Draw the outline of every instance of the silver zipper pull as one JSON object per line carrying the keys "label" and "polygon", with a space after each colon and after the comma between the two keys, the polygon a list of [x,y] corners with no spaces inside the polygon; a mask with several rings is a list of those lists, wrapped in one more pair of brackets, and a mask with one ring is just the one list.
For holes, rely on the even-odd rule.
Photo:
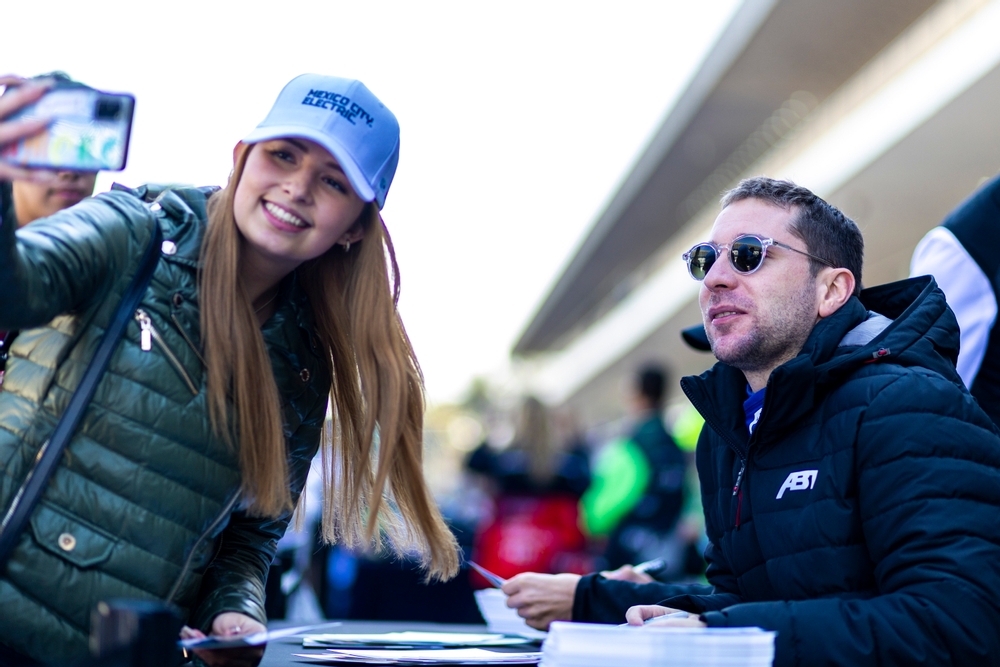
{"label": "silver zipper pull", "polygon": [[138,322],[141,330],[140,341],[141,350],[147,352],[152,350],[152,324],[150,318],[143,310],[140,309],[135,312],[135,318]]}

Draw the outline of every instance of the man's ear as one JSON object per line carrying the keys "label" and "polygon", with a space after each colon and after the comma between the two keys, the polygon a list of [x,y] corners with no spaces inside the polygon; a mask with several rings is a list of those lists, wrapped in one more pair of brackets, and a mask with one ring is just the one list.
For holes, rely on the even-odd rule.
{"label": "man's ear", "polygon": [[828,317],[844,306],[853,294],[856,283],[852,272],[845,268],[824,268],[817,277],[818,281],[819,300],[818,311],[819,317],[824,318]]}

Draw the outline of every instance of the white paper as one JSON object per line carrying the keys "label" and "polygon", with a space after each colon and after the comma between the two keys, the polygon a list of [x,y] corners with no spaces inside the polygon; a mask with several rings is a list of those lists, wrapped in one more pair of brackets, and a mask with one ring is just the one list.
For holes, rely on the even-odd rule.
{"label": "white paper", "polygon": [[460,649],[416,650],[340,650],[328,649],[326,654],[295,654],[295,657],[303,657],[332,662],[341,661],[355,661],[379,664],[443,664],[441,663],[477,665],[516,664],[536,664],[541,658],[541,652],[506,653],[490,651],[478,648],[464,648]]}
{"label": "white paper", "polygon": [[486,646],[500,646],[524,643],[524,638],[510,637],[496,633],[482,634],[447,632],[432,632],[402,631],[398,632],[361,634],[341,633],[315,634],[303,637],[303,646],[307,648],[324,648],[332,645],[341,646],[350,645],[365,646],[373,648],[379,647],[422,646],[457,647]]}
{"label": "white paper", "polygon": [[507,597],[500,589],[485,589],[475,591],[475,598],[480,611],[485,620],[489,631],[511,635],[517,635],[533,639],[543,639],[548,635],[544,632],[537,630],[528,626],[523,618],[518,615],[515,609],[506,606]]}
{"label": "white paper", "polygon": [[224,637],[210,635],[203,638],[178,640],[178,645],[182,648],[203,650],[233,648],[264,645],[271,640],[296,635],[314,632],[319,629],[339,625],[341,622],[328,622],[319,624],[286,628],[244,635]]}
{"label": "white paper", "polygon": [[655,625],[621,627],[610,625],[556,622],[550,625],[549,635],[543,646],[544,667],[605,667],[611,664],[634,667],[767,667],[773,664],[775,633],[756,628],[701,628]]}

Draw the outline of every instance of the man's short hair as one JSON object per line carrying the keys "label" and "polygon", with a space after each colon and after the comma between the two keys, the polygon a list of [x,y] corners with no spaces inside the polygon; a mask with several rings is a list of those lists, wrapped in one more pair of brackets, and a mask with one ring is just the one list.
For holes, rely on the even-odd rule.
{"label": "man's short hair", "polygon": [[30,77],[31,81],[44,80],[53,80],[55,84],[61,87],[68,87],[72,88],[81,87],[90,87],[79,81],[72,79],[66,72],[59,70],[49,72]]}
{"label": "man's short hair", "polygon": [[656,364],[648,364],[639,369],[636,378],[636,388],[641,396],[648,400],[653,406],[660,406],[663,402],[666,391],[667,379],[667,373],[665,368]]}
{"label": "man's short hair", "polygon": [[[807,252],[830,261],[836,266],[850,270],[855,278],[855,296],[861,291],[864,244],[862,234],[853,220],[812,192],[789,181],[759,176],[742,180],[737,186],[724,194],[721,200],[722,209],[744,199],[758,199],[787,210],[793,208],[799,211],[791,226],[791,233],[805,242]],[[820,262],[812,261],[812,272],[814,276],[824,267]]]}

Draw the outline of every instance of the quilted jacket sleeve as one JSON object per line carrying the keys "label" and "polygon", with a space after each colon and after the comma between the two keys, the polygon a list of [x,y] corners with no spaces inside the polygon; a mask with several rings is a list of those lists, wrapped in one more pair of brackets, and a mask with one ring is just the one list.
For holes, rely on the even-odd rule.
{"label": "quilted jacket sleeve", "polygon": [[43,325],[58,315],[81,310],[90,304],[107,296],[107,290],[117,275],[129,271],[140,255],[151,226],[134,224],[150,215],[137,199],[123,193],[113,193],[84,201],[73,207],[17,231],[13,220],[5,220],[0,226],[0,314],[0,329],[25,329]]}
{"label": "quilted jacket sleeve", "polygon": [[[220,537],[221,543],[217,554],[203,577],[199,602],[195,607],[189,624],[209,634],[214,617],[225,612],[236,612],[244,614],[266,624],[264,605],[264,594],[268,572],[277,550],[277,542],[284,534],[293,513],[289,512],[275,520],[249,516],[244,511],[233,512],[230,522]],[[326,412],[326,404],[321,400],[290,438],[289,473],[293,506],[297,502],[305,485],[311,462],[317,451]]]}
{"label": "quilted jacket sleeve", "polygon": [[856,476],[862,528],[874,569],[878,594],[868,599],[835,598],[738,604],[702,615],[711,626],[756,626],[778,631],[775,665],[824,664],[853,665],[898,664],[990,664],[1000,652],[1000,568],[1000,531],[997,527],[997,510],[1000,505],[1000,441],[992,424],[969,395],[936,374],[917,370],[881,375],[868,385],[868,406],[858,420],[856,434]]}

